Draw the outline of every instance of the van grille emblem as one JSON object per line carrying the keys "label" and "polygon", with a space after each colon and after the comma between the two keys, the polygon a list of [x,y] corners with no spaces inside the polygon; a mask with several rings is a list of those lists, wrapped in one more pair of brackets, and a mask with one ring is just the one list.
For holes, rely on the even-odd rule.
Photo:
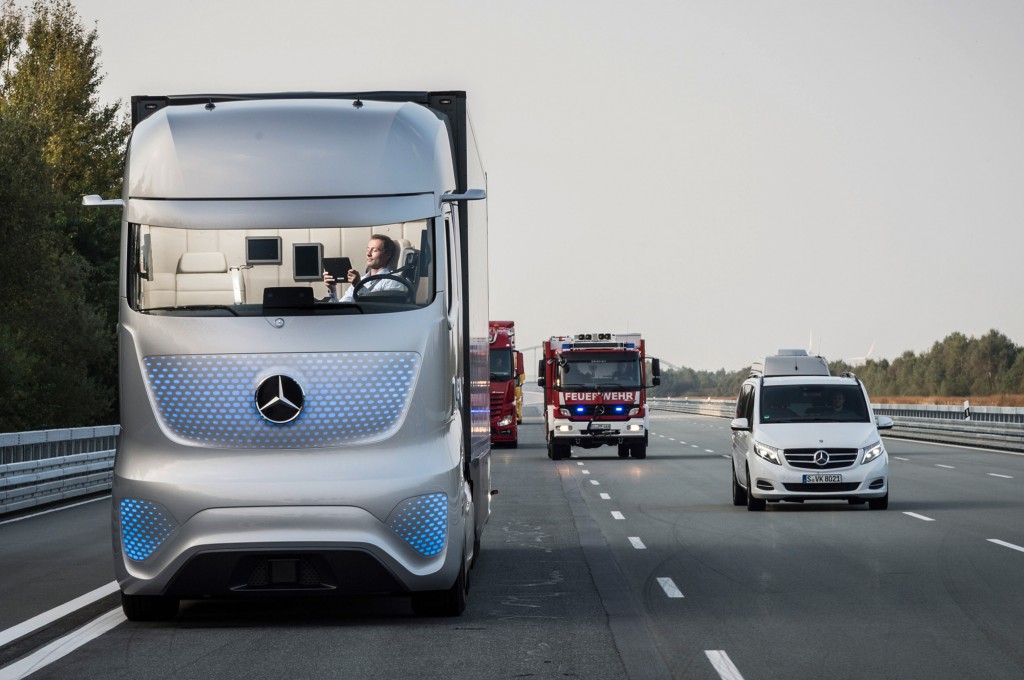
{"label": "van grille emblem", "polygon": [[304,394],[300,385],[292,378],[286,375],[274,375],[263,380],[257,388],[255,395],[255,401],[258,412],[267,421],[278,424],[288,423],[296,419],[302,411],[304,403]]}
{"label": "van grille emblem", "polygon": [[815,451],[813,458],[814,463],[819,466],[826,466],[829,462],[829,455],[827,451],[823,450]]}

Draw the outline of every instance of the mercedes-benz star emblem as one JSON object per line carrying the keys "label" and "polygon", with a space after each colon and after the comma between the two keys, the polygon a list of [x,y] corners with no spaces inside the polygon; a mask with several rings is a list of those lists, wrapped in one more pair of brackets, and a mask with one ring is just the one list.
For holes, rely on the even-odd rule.
{"label": "mercedes-benz star emblem", "polygon": [[291,377],[284,375],[274,375],[263,380],[257,388],[255,395],[255,401],[258,412],[265,420],[277,424],[284,424],[295,420],[301,412],[304,404],[304,394],[300,385]]}
{"label": "mercedes-benz star emblem", "polygon": [[828,464],[829,460],[829,455],[827,451],[823,450],[819,450],[814,453],[813,461],[816,465],[820,466],[824,466]]}

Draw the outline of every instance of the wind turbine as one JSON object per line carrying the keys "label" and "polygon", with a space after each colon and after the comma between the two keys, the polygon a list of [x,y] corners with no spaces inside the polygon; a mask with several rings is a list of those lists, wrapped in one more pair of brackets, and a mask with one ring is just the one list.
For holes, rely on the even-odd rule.
{"label": "wind turbine", "polygon": [[873,341],[868,351],[864,356],[860,357],[855,357],[844,359],[845,362],[852,366],[859,366],[865,364],[872,354],[875,347],[876,341]]}

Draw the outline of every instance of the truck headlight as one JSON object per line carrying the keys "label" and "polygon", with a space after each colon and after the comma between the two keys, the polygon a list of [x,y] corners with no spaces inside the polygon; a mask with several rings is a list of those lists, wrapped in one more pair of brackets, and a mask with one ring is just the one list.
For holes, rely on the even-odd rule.
{"label": "truck headlight", "polygon": [[864,458],[863,456],[862,464],[872,461],[882,455],[885,451],[881,441],[864,448]]}
{"label": "truck headlight", "polygon": [[564,417],[570,417],[570,413],[569,409],[565,408],[560,408],[559,411],[560,415]]}
{"label": "truck headlight", "polygon": [[507,415],[500,419],[497,424],[498,427],[506,427],[512,424],[513,419],[513,415]]}
{"label": "truck headlight", "polygon": [[636,407],[631,409],[630,410],[628,414],[629,417],[633,417],[639,415],[640,408]]}
{"label": "truck headlight", "polygon": [[769,462],[777,465],[781,465],[780,450],[755,441],[754,444],[754,452],[760,457]]}

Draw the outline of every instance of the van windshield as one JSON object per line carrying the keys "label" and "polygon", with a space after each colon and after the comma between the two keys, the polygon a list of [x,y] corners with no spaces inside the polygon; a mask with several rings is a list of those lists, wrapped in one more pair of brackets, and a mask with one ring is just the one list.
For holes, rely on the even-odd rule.
{"label": "van windshield", "polygon": [[818,384],[816,385],[765,385],[761,393],[760,420],[761,424],[809,422],[870,422],[867,406],[860,387],[856,385],[838,385]]}
{"label": "van windshield", "polygon": [[[303,314],[357,314],[397,312],[426,306],[434,300],[436,261],[431,219],[409,222],[357,228],[323,227],[300,229],[202,230],[173,228],[141,224],[130,224],[128,299],[134,310],[156,314],[219,316],[245,316]],[[324,271],[334,273],[340,282],[332,290],[324,283]],[[347,281],[349,269],[357,274],[354,285]]]}

